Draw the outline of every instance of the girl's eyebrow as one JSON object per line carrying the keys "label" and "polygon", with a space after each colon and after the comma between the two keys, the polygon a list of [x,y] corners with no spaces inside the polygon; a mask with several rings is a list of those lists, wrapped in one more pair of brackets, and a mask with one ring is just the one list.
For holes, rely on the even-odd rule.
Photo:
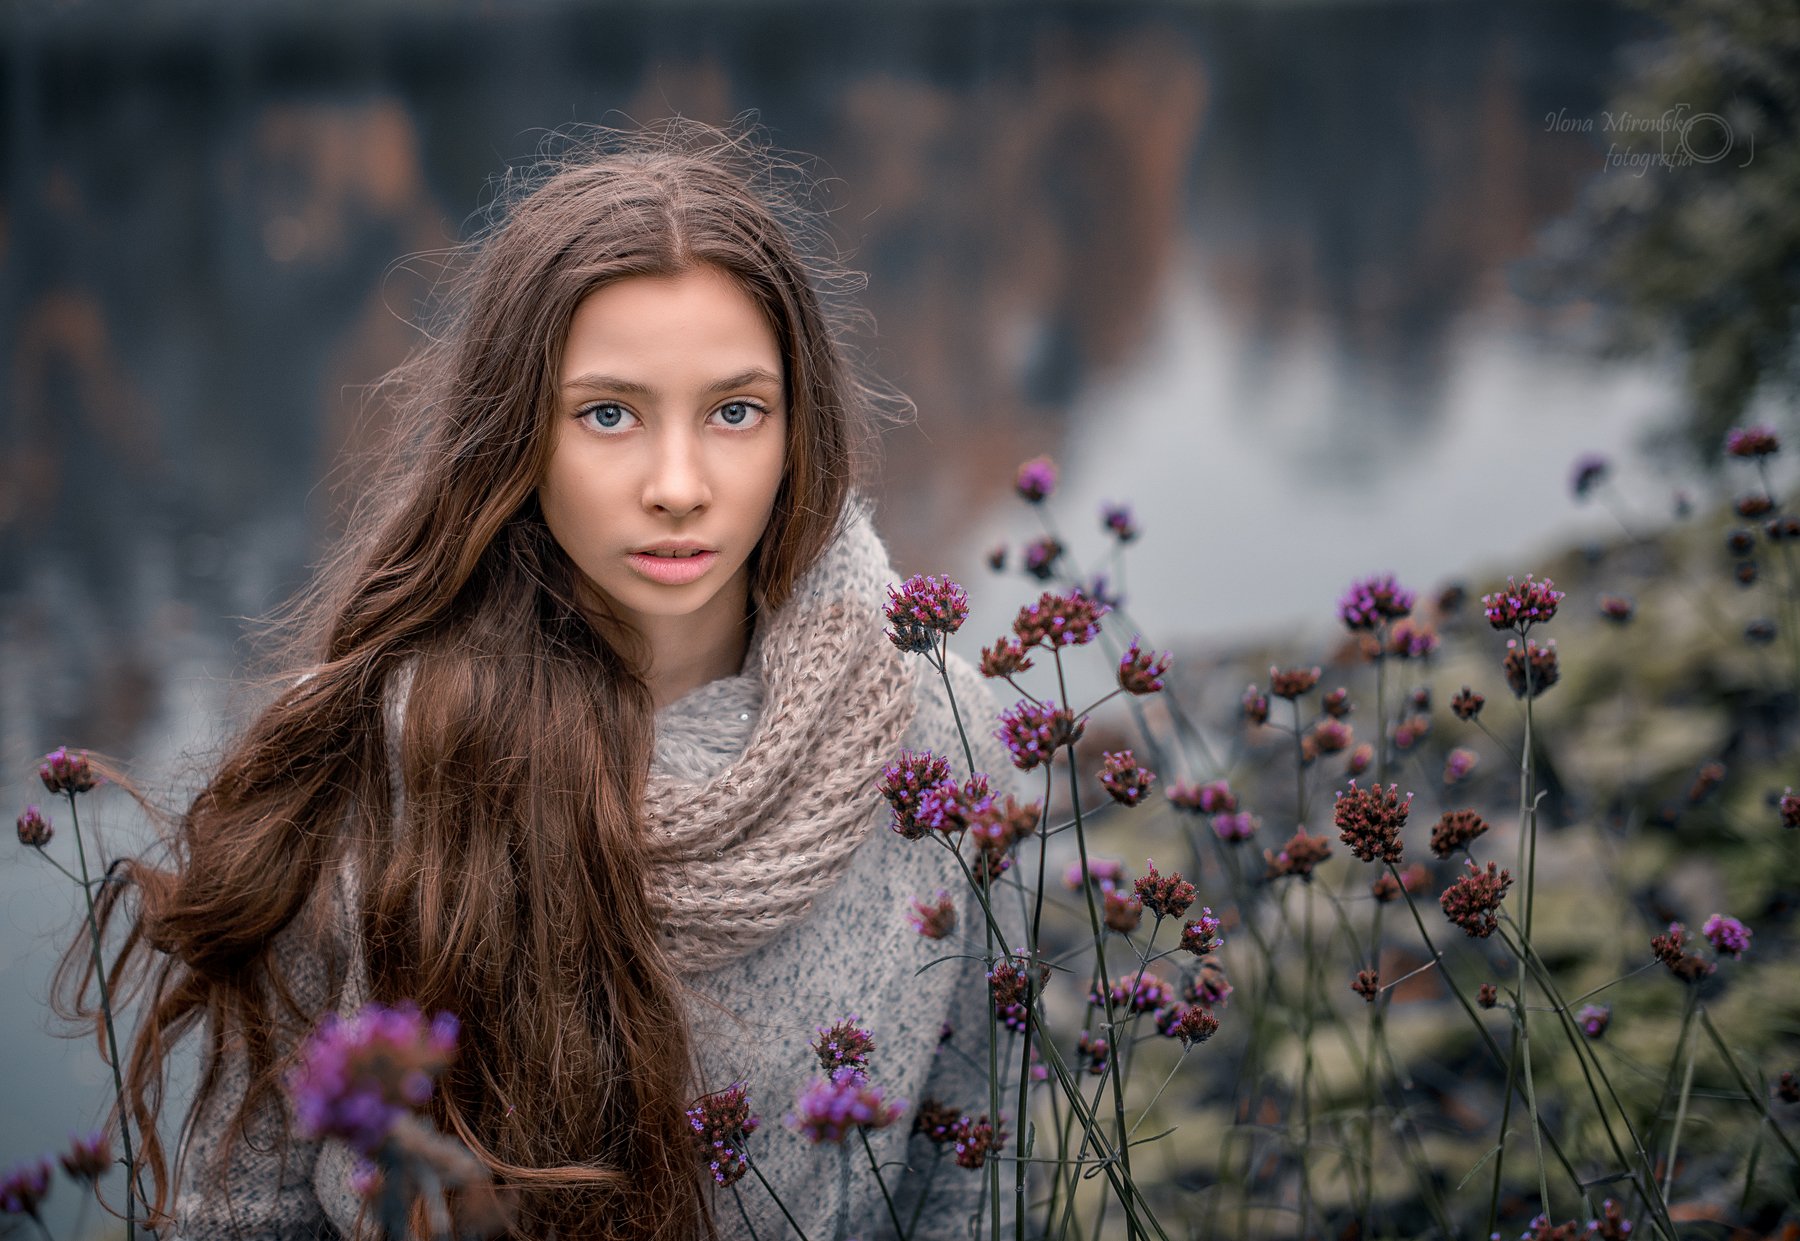
{"label": "girl's eyebrow", "polygon": [[[636,381],[589,372],[564,383],[564,391],[583,389],[612,391],[637,396],[654,396],[654,388]],[[779,376],[763,367],[753,366],[745,371],[716,381],[703,390],[708,393],[717,393],[763,383],[779,386],[781,381]]]}

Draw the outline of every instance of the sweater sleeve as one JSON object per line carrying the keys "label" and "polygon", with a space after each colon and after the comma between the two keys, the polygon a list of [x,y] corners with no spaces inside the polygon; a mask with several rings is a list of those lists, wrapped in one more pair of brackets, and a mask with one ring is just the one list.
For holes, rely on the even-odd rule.
{"label": "sweater sleeve", "polygon": [[[303,1141],[293,1132],[294,1114],[284,1091],[278,1091],[246,1119],[245,1131],[232,1141],[231,1122],[248,1088],[249,1071],[241,1040],[229,1033],[221,1049],[220,1075],[203,1109],[195,1115],[186,1139],[175,1209],[175,1236],[182,1241],[232,1241],[239,1238],[273,1241],[341,1238],[316,1196],[312,1174],[322,1143]],[[316,948],[315,925],[303,914],[278,933],[272,945],[272,968],[281,972],[303,1012],[321,1013],[333,1006],[328,961]],[[204,1026],[209,1047],[215,1024],[209,1016]]]}
{"label": "sweater sleeve", "polygon": [[[966,884],[958,896],[960,975],[948,1019],[952,1037],[938,1047],[922,1095],[976,1116],[989,1114],[989,990],[983,957],[987,949],[985,922],[975,894]],[[954,1142],[938,1147],[921,1135],[910,1138],[908,1180],[930,1185],[912,1238],[973,1238],[987,1234],[987,1168],[972,1170],[956,1164]],[[1020,795],[1021,785],[1007,751],[994,734],[1000,707],[986,682],[962,658],[950,657],[950,680],[978,770],[987,773],[995,793]],[[1019,1036],[999,1027],[1000,1097],[1007,1135],[999,1162],[1002,1230],[1009,1237],[1014,1232],[1018,1081]],[[1017,886],[1022,860],[995,885],[991,906],[1008,945],[1016,952],[1025,948],[1025,919]],[[960,738],[952,737],[953,770],[965,767]],[[902,1221],[917,1199],[918,1188],[909,1191]]]}

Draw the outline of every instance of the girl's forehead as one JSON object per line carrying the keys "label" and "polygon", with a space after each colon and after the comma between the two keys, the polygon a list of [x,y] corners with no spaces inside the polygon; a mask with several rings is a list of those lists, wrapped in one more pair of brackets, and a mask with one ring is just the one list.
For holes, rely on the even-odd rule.
{"label": "girl's forehead", "polygon": [[731,278],[713,268],[697,268],[672,276],[633,276],[610,283],[589,293],[577,306],[569,325],[559,382],[566,387],[610,380],[615,387],[654,387],[653,378],[701,380],[711,384],[735,376],[750,382],[780,376],[784,368],[779,344],[760,306]]}

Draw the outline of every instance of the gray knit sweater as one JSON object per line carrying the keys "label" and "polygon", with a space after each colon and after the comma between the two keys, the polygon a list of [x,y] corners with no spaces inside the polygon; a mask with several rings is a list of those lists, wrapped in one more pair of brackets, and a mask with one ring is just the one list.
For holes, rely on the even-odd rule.
{"label": "gray knit sweater", "polygon": [[[835,887],[793,928],[732,963],[690,981],[741,1018],[741,1026],[706,1005],[689,1003],[706,1092],[747,1078],[753,1110],[764,1119],[748,1144],[752,1158],[810,1241],[892,1241],[897,1235],[860,1141],[813,1147],[782,1122],[803,1086],[820,1072],[810,1044],[818,1028],[856,1014],[875,1037],[870,1079],[909,1104],[902,1121],[868,1136],[903,1225],[929,1181],[929,1191],[912,1237],[918,1241],[970,1237],[972,1216],[985,1220],[985,1173],[956,1166],[952,1148],[909,1133],[919,1103],[928,1097],[974,1113],[987,1113],[988,1011],[982,913],[956,861],[937,840],[909,841],[888,830],[885,802],[872,812],[877,822]],[[215,1166],[226,1123],[246,1087],[242,1059],[227,1053],[220,1086],[203,1115],[195,1118],[176,1208],[178,1236],[190,1239],[352,1237],[360,1203],[349,1186],[352,1153],[339,1141],[278,1143],[278,1118],[265,1108],[226,1170]],[[755,643],[742,673],[704,685],[657,714],[654,765],[666,773],[701,782],[725,768],[746,745],[764,698]],[[983,680],[963,661],[952,656],[950,672],[978,765],[1003,789],[1012,775],[1004,748],[992,736],[996,705]],[[948,756],[959,774],[967,762],[940,676],[921,663],[915,715],[904,745]],[[761,1241],[795,1235],[767,1190],[751,1174],[713,1198],[722,1237],[750,1239],[738,1200]],[[297,996],[320,1012],[360,1004],[363,981],[354,969],[343,994],[328,994],[323,968],[290,927],[276,943],[276,959],[294,980]],[[1002,1097],[1009,1135],[1000,1167],[1005,1235],[1012,1233],[1018,1041],[1002,1029]],[[906,921],[914,898],[931,899],[941,888],[955,897],[957,930],[941,942],[923,938]],[[1016,871],[997,885],[995,908],[1010,944],[1023,944],[1023,906],[1012,886]],[[330,914],[349,925],[342,888]],[[952,1037],[938,1043],[946,1021]]]}

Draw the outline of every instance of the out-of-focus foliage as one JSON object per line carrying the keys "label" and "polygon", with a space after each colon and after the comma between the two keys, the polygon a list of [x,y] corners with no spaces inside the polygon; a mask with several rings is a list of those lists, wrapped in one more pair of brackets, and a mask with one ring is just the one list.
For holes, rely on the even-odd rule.
{"label": "out-of-focus foliage", "polygon": [[1632,54],[1609,109],[1592,120],[1594,138],[1607,151],[1606,173],[1596,177],[1576,211],[1547,237],[1545,258],[1533,279],[1594,298],[1601,308],[1605,353],[1618,357],[1676,348],[1682,356],[1690,410],[1685,435],[1700,461],[1712,463],[1722,434],[1759,397],[1800,395],[1800,66],[1800,7],[1788,0],[1639,0],[1667,23],[1667,37]]}

